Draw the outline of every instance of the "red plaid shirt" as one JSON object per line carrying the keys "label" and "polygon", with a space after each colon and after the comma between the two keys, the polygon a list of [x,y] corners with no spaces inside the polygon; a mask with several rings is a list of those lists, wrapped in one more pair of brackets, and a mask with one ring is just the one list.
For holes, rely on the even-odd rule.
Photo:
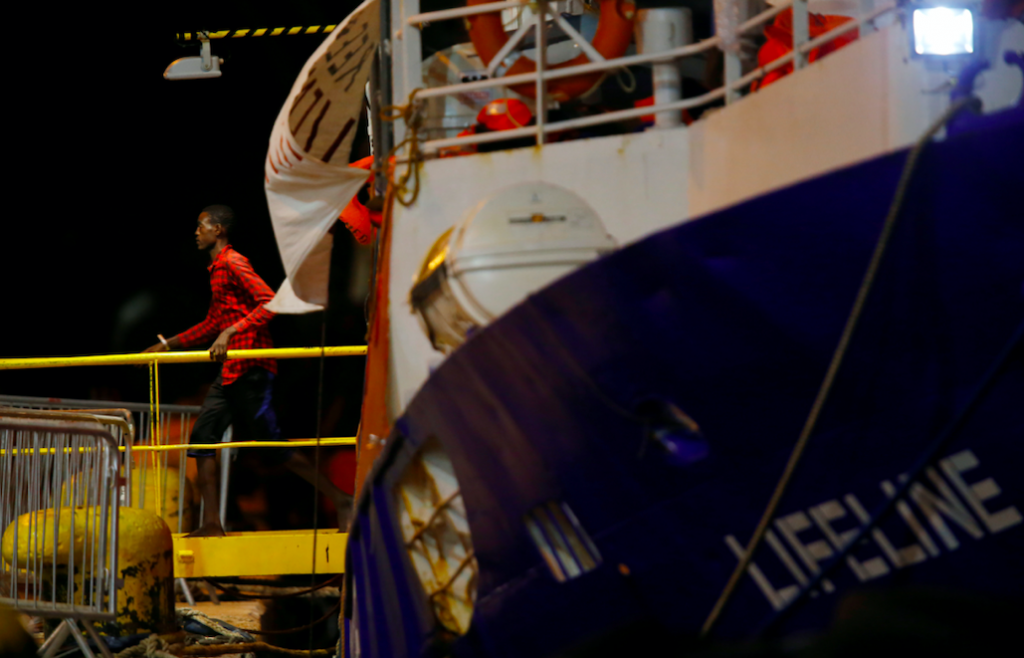
{"label": "red plaid shirt", "polygon": [[[182,347],[191,348],[210,345],[224,330],[233,325],[238,332],[229,340],[228,349],[272,348],[273,344],[267,325],[275,314],[264,307],[274,296],[273,291],[253,270],[248,260],[227,244],[208,267],[211,273],[212,300],[206,318],[200,323],[176,336]],[[225,362],[221,370],[223,386],[230,384],[251,368],[257,366],[276,374],[277,370],[276,361],[272,359],[233,359]]]}

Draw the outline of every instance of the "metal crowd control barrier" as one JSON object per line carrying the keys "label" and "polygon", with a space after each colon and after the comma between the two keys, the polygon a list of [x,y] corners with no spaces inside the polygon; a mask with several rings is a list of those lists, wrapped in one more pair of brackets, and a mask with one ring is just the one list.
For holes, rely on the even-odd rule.
{"label": "metal crowd control barrier", "polygon": [[[186,443],[176,444],[152,444],[148,430],[150,405],[143,403],[0,395],[0,415],[21,410],[54,410],[77,411],[90,414],[116,414],[125,419],[128,428],[119,425],[111,428],[112,433],[118,440],[118,450],[125,453],[125,477],[127,486],[121,497],[122,505],[145,508],[145,482],[148,477],[153,477],[143,460],[141,468],[132,468],[131,452],[153,455],[165,455],[173,450],[183,451],[193,447],[218,450],[231,454],[237,448],[271,448],[275,447],[352,446],[356,444],[356,437],[336,437],[268,442],[231,442],[232,431],[230,427],[225,433],[223,443],[190,446]],[[202,408],[197,405],[160,405],[159,425],[163,428],[161,436],[168,437],[168,428],[180,427],[179,436],[184,439],[189,433],[193,420]],[[220,483],[221,511],[223,516],[226,507],[225,499],[229,482],[229,459],[223,456]],[[184,497],[179,496],[177,533],[183,533]],[[142,495],[131,496],[133,477],[141,480],[137,486]],[[185,468],[179,470],[179,492],[185,488]],[[142,427],[138,444],[133,444],[134,427]],[[167,464],[166,459],[161,465],[166,472]],[[136,415],[141,419],[138,423],[133,422]]]}
{"label": "metal crowd control barrier", "polygon": [[[0,411],[0,528],[3,532],[3,559],[0,563],[0,601],[30,615],[65,619],[40,652],[45,657],[58,650],[70,632],[86,656],[93,655],[76,621],[81,620],[112,620],[116,618],[118,510],[118,440],[110,428],[126,425],[122,417],[93,414],[13,411]],[[91,624],[83,626],[104,654],[110,654]]]}
{"label": "metal crowd control barrier", "polygon": [[[34,409],[50,409],[88,413],[119,414],[125,426],[114,433],[118,449],[125,453],[124,466],[125,477],[132,480],[122,493],[121,504],[145,507],[146,479],[156,477],[156,486],[151,488],[159,500],[157,512],[162,517],[166,516],[167,455],[170,450],[182,451],[188,448],[187,439],[193,420],[201,410],[198,406],[160,405],[158,364],[208,362],[212,359],[208,351],[141,353],[72,357],[0,358],[0,370],[120,365],[149,365],[149,403],[109,402],[16,396],[0,396],[0,407],[7,406]],[[367,352],[366,345],[316,348],[287,348],[227,351],[227,359],[254,358],[286,359],[349,356],[364,356]],[[264,442],[238,442],[193,446],[218,450],[254,447],[290,447],[355,445],[356,437],[333,437],[327,438]],[[184,513],[185,468],[180,468],[179,473],[178,517],[177,530],[182,534]],[[224,501],[227,491],[229,458],[222,458],[221,495],[222,516],[227,507]],[[168,444],[167,437],[176,433],[182,444]],[[192,601],[187,584],[179,577],[185,597]],[[133,453],[138,453],[138,465],[133,458]],[[114,405],[119,410],[109,410]],[[226,433],[225,442],[231,436]]]}
{"label": "metal crowd control barrier", "polygon": [[[159,401],[159,364],[211,362],[209,351],[181,351],[177,352],[139,353],[87,356],[21,358],[0,358],[0,370],[122,365],[148,365],[150,370],[149,403],[104,402],[16,396],[0,396],[0,405],[46,409],[60,409],[116,406],[137,416],[138,440],[134,445],[120,441],[121,450],[127,451],[125,469],[129,484],[125,504],[140,507],[145,505],[146,480],[150,477],[157,477],[156,488],[160,515],[165,516],[163,507],[165,487],[161,479],[167,470],[167,450],[182,450],[186,447],[166,446],[166,437],[176,432],[181,438],[186,436],[200,406],[162,405]],[[280,348],[241,350],[228,350],[226,359],[255,358],[288,359],[366,355],[367,346],[329,346],[310,348]],[[130,454],[133,449],[145,455],[137,484],[131,484],[133,463]],[[229,459],[222,459],[221,498],[227,493]],[[309,445],[354,445],[354,439],[322,439]],[[182,532],[183,497],[179,495],[178,524],[177,532]],[[216,449],[233,449],[247,444],[234,443],[212,447]],[[179,468],[179,492],[184,489],[185,471]],[[281,443],[295,448],[303,444],[298,442]],[[271,447],[270,442],[262,442],[258,447]],[[135,491],[140,492],[135,501],[130,493]],[[222,515],[226,508],[222,501]]]}
{"label": "metal crowd control barrier", "polygon": [[[145,446],[160,445],[154,441],[153,428],[159,427],[159,436],[165,438],[176,434],[181,437],[186,437],[201,407],[196,405],[160,405],[156,423],[151,423],[151,405],[146,403],[132,402],[86,400],[0,395],[0,414],[5,406],[14,409],[59,410],[79,410],[89,413],[103,413],[118,414],[126,418],[131,430],[130,435],[119,428],[115,428],[114,436],[118,439],[119,450],[125,452],[124,470],[127,486],[121,501],[125,505],[144,508],[146,504],[146,484],[149,478],[156,477],[156,468],[166,473],[167,465],[166,452],[144,451]],[[171,530],[180,533],[186,530],[182,527],[184,498],[179,496],[177,528]],[[179,469],[179,492],[184,488],[185,470]],[[144,456],[137,467],[131,455],[133,450]],[[222,472],[222,490],[226,494],[227,474]],[[159,493],[163,496],[164,486],[157,486]]]}

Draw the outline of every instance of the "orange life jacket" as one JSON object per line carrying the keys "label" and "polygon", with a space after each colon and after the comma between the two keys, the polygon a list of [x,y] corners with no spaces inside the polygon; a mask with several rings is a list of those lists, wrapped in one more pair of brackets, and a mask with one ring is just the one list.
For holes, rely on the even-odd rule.
{"label": "orange life jacket", "polygon": [[[758,65],[762,67],[790,52],[793,46],[792,10],[788,8],[778,14],[772,24],[765,27],[764,32],[767,40],[758,53]],[[812,39],[828,32],[842,24],[852,20],[850,17],[809,13],[809,35]],[[808,61],[812,62],[845,46],[858,38],[858,30],[854,29],[841,35],[808,53]],[[791,63],[772,71],[759,81],[752,83],[751,90],[755,91],[770,84],[792,72],[793,66]]]}
{"label": "orange life jacket", "polygon": [[[357,194],[342,210],[339,219],[353,235],[358,243],[365,245],[370,243],[373,238],[374,227],[379,227],[381,222],[381,213],[377,211],[372,211],[360,202]],[[373,165],[374,156],[369,156],[348,165],[370,171]],[[372,186],[375,176],[371,173],[367,183]]]}

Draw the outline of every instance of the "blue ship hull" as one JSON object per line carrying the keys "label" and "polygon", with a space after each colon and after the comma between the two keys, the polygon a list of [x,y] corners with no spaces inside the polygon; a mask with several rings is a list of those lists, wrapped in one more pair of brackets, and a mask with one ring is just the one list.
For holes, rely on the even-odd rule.
{"label": "blue ship hull", "polygon": [[[435,436],[450,457],[461,486],[479,569],[472,627],[444,650],[458,656],[540,656],[560,653],[641,621],[682,637],[695,637],[727,582],[774,490],[820,386],[891,202],[907,154],[903,151],[815,179],[659,233],[588,266],[535,295],[467,342],[435,372],[399,420],[365,488],[350,539],[347,588],[361,655],[396,657],[429,654],[439,628],[406,554],[397,524],[393,487],[419,446]],[[718,638],[749,638],[774,621],[777,633],[823,629],[846,593],[860,589],[924,586],[1017,598],[1024,589],[1024,357],[1020,343],[1005,352],[1024,319],[1024,123],[953,137],[928,147],[909,188],[901,218],[828,403],[770,528],[714,631]],[[550,500],[570,507],[601,556],[598,568],[559,583],[523,524],[527,513]],[[681,463],[653,444],[632,410],[651,398],[670,401],[700,424],[704,443]],[[904,502],[893,509],[811,595],[800,590],[836,558],[843,541],[858,530],[945,432],[947,438]]]}

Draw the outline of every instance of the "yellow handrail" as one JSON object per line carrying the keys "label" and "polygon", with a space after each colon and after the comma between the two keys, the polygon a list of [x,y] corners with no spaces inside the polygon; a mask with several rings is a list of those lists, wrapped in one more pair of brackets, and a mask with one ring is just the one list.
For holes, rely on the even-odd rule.
{"label": "yellow handrail", "polygon": [[[132,452],[162,452],[174,450],[201,449],[207,449],[218,450],[228,448],[244,448],[257,447],[261,448],[280,447],[290,448],[295,447],[333,446],[356,445],[357,437],[329,437],[318,440],[314,439],[300,439],[284,441],[245,441],[210,444],[180,444],[148,445],[132,446]],[[11,454],[54,454],[57,448],[27,448],[25,449],[15,449]],[[82,447],[78,448],[78,452],[84,452],[92,448]],[[118,446],[121,452],[126,452],[126,446]],[[0,456],[8,453],[4,450],[0,450]],[[65,448],[64,452],[70,452],[72,448]]]}
{"label": "yellow handrail", "polygon": [[[0,370],[30,369],[103,365],[132,365],[156,363],[187,363],[208,362],[212,360],[209,351],[202,351],[114,354],[108,355],[22,358],[0,358]],[[281,359],[314,358],[321,356],[321,351],[325,357],[358,356],[367,354],[367,346],[333,346],[322,348],[317,347],[232,350],[227,351],[227,359]]]}
{"label": "yellow handrail", "polygon": [[[161,451],[191,449],[210,449],[217,450],[226,448],[273,447],[313,447],[318,445],[317,439],[301,439],[285,441],[244,441],[210,444],[175,444],[140,446],[133,447],[131,451]],[[319,445],[323,446],[356,445],[356,437],[333,437],[319,439]],[[124,451],[124,445],[119,448]]]}

